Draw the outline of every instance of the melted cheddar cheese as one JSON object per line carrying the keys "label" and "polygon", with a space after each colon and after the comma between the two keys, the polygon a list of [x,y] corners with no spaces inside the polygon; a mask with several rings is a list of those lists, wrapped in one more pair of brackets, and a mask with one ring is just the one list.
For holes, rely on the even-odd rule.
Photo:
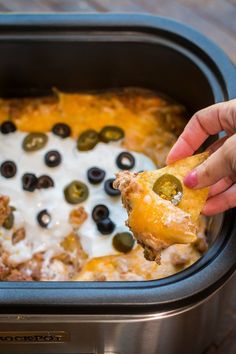
{"label": "melted cheddar cheese", "polygon": [[185,111],[183,107],[175,104],[171,104],[166,100],[150,92],[143,90],[125,90],[119,93],[83,94],[70,94],[57,92],[55,98],[42,98],[3,100],[0,101],[0,123],[7,119],[13,120],[19,130],[29,132],[49,132],[54,124],[60,122],[68,124],[71,128],[73,137],[77,138],[81,133],[88,129],[92,129],[99,131],[105,126],[110,125],[114,125],[122,128],[125,132],[125,138],[123,142],[123,146],[128,149],[144,153],[148,156],[159,166],[165,165],[165,158],[170,148],[176,140],[176,136],[181,132],[186,122],[184,116]]}

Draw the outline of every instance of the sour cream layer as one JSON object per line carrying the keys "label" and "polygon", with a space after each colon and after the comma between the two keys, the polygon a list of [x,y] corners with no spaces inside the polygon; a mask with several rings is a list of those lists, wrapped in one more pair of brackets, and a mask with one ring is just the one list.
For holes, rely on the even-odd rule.
{"label": "sour cream layer", "polygon": [[[15,177],[7,179],[0,175],[0,194],[10,196],[10,205],[16,208],[14,212],[15,220],[13,230],[0,229],[0,241],[4,250],[10,254],[10,261],[17,264],[30,260],[35,253],[44,252],[44,258],[46,262],[62,251],[60,243],[73,230],[69,220],[69,212],[77,206],[67,203],[64,197],[63,189],[74,180],[85,182],[89,189],[89,197],[78,206],[83,206],[88,214],[87,220],[83,223],[78,232],[83,248],[88,254],[90,258],[108,255],[117,254],[112,245],[112,237],[119,232],[128,231],[125,222],[127,215],[121,204],[120,197],[111,197],[104,192],[104,181],[109,178],[113,178],[115,174],[119,169],[116,164],[116,157],[124,150],[119,143],[99,144],[92,150],[84,152],[77,151],[75,139],[70,138],[62,139],[48,132],[48,141],[45,147],[35,152],[25,152],[22,148],[22,142],[27,133],[17,131],[7,135],[0,135],[0,163],[9,160],[14,161],[17,167],[17,173]],[[109,235],[103,235],[99,232],[95,223],[92,218],[91,213],[96,204],[104,204],[109,208],[111,220],[116,224],[114,232]],[[33,173],[38,177],[42,175],[49,175],[53,180],[55,185],[53,188],[36,190],[32,193],[22,190],[22,177],[24,173]],[[131,152],[135,158],[135,165],[132,171],[149,170],[155,168],[154,163],[143,154]],[[106,172],[105,180],[97,185],[90,184],[87,178],[87,170],[92,167],[99,167]],[[45,154],[51,150],[59,151],[63,159],[59,166],[52,168],[45,165],[44,158]],[[47,209],[51,216],[51,222],[47,228],[43,228],[38,224],[37,215],[42,209]],[[25,239],[13,245],[12,240],[12,233],[20,227],[24,227],[26,234]]]}

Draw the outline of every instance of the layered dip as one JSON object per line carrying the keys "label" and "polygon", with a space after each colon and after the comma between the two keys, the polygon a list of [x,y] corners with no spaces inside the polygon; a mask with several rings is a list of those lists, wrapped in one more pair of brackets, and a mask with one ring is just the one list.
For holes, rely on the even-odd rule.
{"label": "layered dip", "polygon": [[121,203],[120,192],[112,187],[116,172],[124,170],[135,172],[163,167],[167,153],[181,132],[186,122],[184,107],[172,102],[153,92],[139,89],[125,89],[125,90],[96,93],[64,93],[56,91],[53,97],[45,98],[13,99],[0,99],[0,242],[1,252],[0,275],[2,280],[136,280],[155,279],[171,275],[195,262],[207,248],[204,232],[205,224],[203,219],[199,226],[198,241],[193,245],[174,245],[163,251],[161,265],[145,260],[140,249],[125,223],[127,217]]}

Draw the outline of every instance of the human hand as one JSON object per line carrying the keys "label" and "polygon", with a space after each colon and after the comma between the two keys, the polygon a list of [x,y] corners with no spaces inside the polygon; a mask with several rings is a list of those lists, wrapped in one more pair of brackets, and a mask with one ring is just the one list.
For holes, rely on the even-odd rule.
{"label": "human hand", "polygon": [[194,114],[168,155],[167,160],[167,164],[192,155],[210,135],[214,135],[222,131],[226,131],[226,136],[219,139],[207,149],[210,154],[209,158],[186,176],[184,180],[185,185],[190,188],[201,188],[210,186],[210,190],[208,199],[202,211],[205,215],[213,215],[236,206],[236,99],[230,101],[216,104],[199,111]]}

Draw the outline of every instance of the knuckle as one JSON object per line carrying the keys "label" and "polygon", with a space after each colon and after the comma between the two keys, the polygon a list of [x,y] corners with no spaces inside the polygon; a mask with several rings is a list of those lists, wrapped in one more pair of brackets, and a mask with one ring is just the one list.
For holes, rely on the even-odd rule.
{"label": "knuckle", "polygon": [[193,118],[198,121],[199,121],[200,116],[202,111],[201,110],[196,112],[195,113],[192,118]]}
{"label": "knuckle", "polygon": [[204,116],[203,113],[205,111],[201,110],[199,111],[198,111],[194,114],[193,118],[194,116],[194,119],[199,125],[200,126],[202,127],[202,117]]}

